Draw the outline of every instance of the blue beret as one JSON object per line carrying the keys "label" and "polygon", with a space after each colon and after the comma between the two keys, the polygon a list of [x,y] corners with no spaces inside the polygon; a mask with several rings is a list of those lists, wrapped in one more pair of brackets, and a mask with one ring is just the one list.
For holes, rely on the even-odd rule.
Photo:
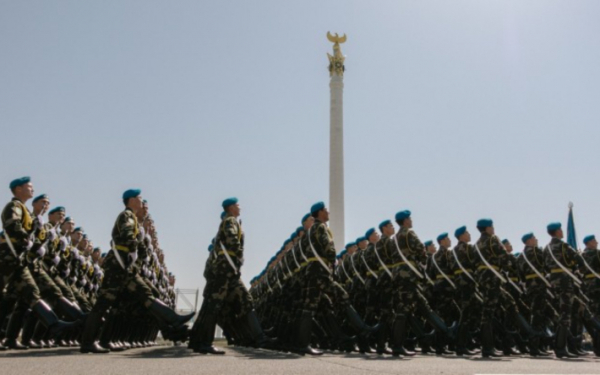
{"label": "blue beret", "polygon": [[80,227],[76,227],[73,232],[83,232],[83,229]]}
{"label": "blue beret", "polygon": [[49,211],[49,214],[53,214],[57,212],[64,212],[66,211],[64,207],[63,206],[60,206],[56,207]]}
{"label": "blue beret", "polygon": [[134,198],[140,195],[141,194],[141,190],[139,189],[129,189],[124,192],[122,196],[123,201],[125,201],[130,198]]}
{"label": "blue beret", "polygon": [[288,239],[284,241],[284,246],[288,245],[291,241],[292,240]]}
{"label": "blue beret", "polygon": [[369,237],[375,232],[375,228],[370,228],[370,229],[366,231],[365,236],[364,236],[367,241]]}
{"label": "blue beret", "polygon": [[348,252],[345,249],[341,251],[337,256],[338,259],[340,259]]}
{"label": "blue beret", "polygon": [[457,229],[456,229],[454,234],[457,239],[463,234],[467,231],[467,227],[466,226],[462,226]]}
{"label": "blue beret", "polygon": [[491,227],[493,226],[493,222],[491,219],[487,218],[484,218],[477,221],[477,227],[480,228],[484,228]]}
{"label": "blue beret", "polygon": [[12,190],[17,187],[28,183],[32,180],[31,179],[29,176],[25,176],[14,180],[10,182],[9,187]]}
{"label": "blue beret", "polygon": [[426,242],[425,240],[424,245],[426,248],[434,244],[433,243],[433,242],[429,240],[427,241]]}
{"label": "blue beret", "polygon": [[311,217],[311,215],[312,214],[308,213],[304,215],[301,221],[301,224],[305,224],[303,223]]}
{"label": "blue beret", "polygon": [[583,240],[583,243],[586,244],[590,241],[595,240],[595,235],[590,235],[586,236]]}
{"label": "blue beret", "polygon": [[101,250],[101,248],[99,247],[97,247],[92,250],[93,254],[95,252],[100,252]]}
{"label": "blue beret", "polygon": [[550,231],[554,231],[560,229],[561,229],[562,226],[560,222],[555,222],[547,225],[547,230]]}
{"label": "blue beret", "polygon": [[211,244],[208,246],[208,250],[209,252],[213,251],[214,247],[213,244]]}
{"label": "blue beret", "polygon": [[387,225],[391,224],[391,220],[386,220],[382,221],[379,225],[379,230],[381,231],[383,227],[387,226]]}
{"label": "blue beret", "polygon": [[321,201],[322,202],[318,202],[312,205],[310,210],[311,214],[313,214],[325,208],[325,203]]}
{"label": "blue beret", "polygon": [[525,243],[530,239],[534,237],[534,234],[531,232],[524,234],[521,239],[523,243]]}
{"label": "blue beret", "polygon": [[32,202],[34,203],[38,201],[39,200],[44,199],[48,199],[48,195],[46,194],[42,194],[34,198]]}
{"label": "blue beret", "polygon": [[437,236],[437,241],[438,243],[448,237],[448,233],[446,232],[444,232]]}
{"label": "blue beret", "polygon": [[73,222],[73,220],[70,216],[65,218],[63,223],[72,222]]}
{"label": "blue beret", "polygon": [[304,227],[301,226],[296,229],[296,234],[299,236],[300,233],[305,231]]}
{"label": "blue beret", "polygon": [[504,245],[509,244],[510,242],[508,239],[504,239],[500,242]]}
{"label": "blue beret", "polygon": [[351,243],[347,243],[345,247],[345,249],[347,249],[351,247],[356,245],[356,243],[354,242],[349,242]]}
{"label": "blue beret", "polygon": [[405,210],[396,213],[395,218],[396,221],[399,222],[411,216],[411,211],[407,210]]}
{"label": "blue beret", "polygon": [[273,263],[276,259],[278,257],[274,256],[269,260],[269,264]]}
{"label": "blue beret", "polygon": [[234,197],[231,197],[226,199],[222,202],[222,206],[224,210],[225,209],[230,206],[238,203],[238,198]]}
{"label": "blue beret", "polygon": [[293,232],[290,237],[290,240],[293,240],[299,235],[295,232]]}
{"label": "blue beret", "polygon": [[358,242],[366,241],[367,239],[366,237],[362,236],[356,239],[356,244],[360,243]]}

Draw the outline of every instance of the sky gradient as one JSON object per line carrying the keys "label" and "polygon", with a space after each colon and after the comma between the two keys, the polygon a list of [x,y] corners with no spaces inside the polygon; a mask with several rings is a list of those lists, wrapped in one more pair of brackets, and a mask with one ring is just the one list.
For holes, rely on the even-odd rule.
{"label": "sky gradient", "polygon": [[202,274],[209,242],[218,229],[221,200],[236,195],[241,201],[246,243],[243,279],[247,281],[258,274],[316,200],[328,200],[329,88],[327,31],[347,34],[344,104],[345,138],[346,239],[335,238],[338,248],[404,208],[412,210],[416,234],[424,241],[465,224],[474,232],[477,218],[493,217],[499,237],[510,239],[520,251],[520,235],[533,230],[545,245],[545,224],[558,220],[566,224],[568,202],[573,200],[579,241],[587,234],[598,233],[598,149],[600,110],[600,1],[221,1],[5,1],[0,1],[0,161],[1,201],[11,199],[7,184],[15,177],[31,175],[37,192],[50,194],[52,206],[62,205],[97,245],[107,251],[112,226],[122,207],[121,193],[131,187],[141,188],[155,220],[169,269],[177,275],[179,288],[203,287]]}

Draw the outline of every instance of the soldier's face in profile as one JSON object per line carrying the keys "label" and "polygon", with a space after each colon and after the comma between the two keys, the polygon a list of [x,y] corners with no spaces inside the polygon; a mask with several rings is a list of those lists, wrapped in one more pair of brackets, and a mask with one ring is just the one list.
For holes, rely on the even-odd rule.
{"label": "soldier's face in profile", "polygon": [[50,203],[48,199],[41,199],[39,200],[33,204],[33,207],[35,212],[39,212],[42,216],[46,212],[48,208]]}
{"label": "soldier's face in profile", "polygon": [[34,194],[34,190],[33,186],[31,182],[24,184],[15,188],[14,191],[14,196],[18,198],[20,200],[24,202],[32,198]]}
{"label": "soldier's face in profile", "polygon": [[329,221],[329,212],[327,207],[326,207],[320,212],[322,212],[321,215],[322,221],[325,222]]}
{"label": "soldier's face in profile", "polygon": [[594,240],[589,241],[587,245],[590,249],[597,249],[598,245],[598,241],[596,239],[592,239]]}
{"label": "soldier's face in profile", "polygon": [[560,239],[564,238],[564,234],[562,229],[558,229],[555,234],[556,237]]}
{"label": "soldier's face in profile", "polygon": [[495,230],[493,226],[489,226],[491,227],[486,227],[485,232],[490,235],[494,235],[495,234]]}
{"label": "soldier's face in profile", "polygon": [[229,207],[228,208],[229,213],[233,216],[236,217],[240,216],[241,210],[240,204],[238,203],[235,204]]}
{"label": "soldier's face in profile", "polygon": [[440,245],[444,246],[446,248],[450,248],[451,246],[451,239],[448,237],[447,237],[442,240]]}

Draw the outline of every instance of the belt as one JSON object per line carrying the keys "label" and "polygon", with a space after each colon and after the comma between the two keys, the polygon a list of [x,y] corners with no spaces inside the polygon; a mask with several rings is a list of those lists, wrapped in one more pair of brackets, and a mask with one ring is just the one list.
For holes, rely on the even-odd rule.
{"label": "belt", "polygon": [[[307,263],[316,262],[314,261],[318,261],[320,260],[316,257],[312,257],[307,259]],[[330,265],[330,262],[328,260],[324,259],[321,259],[328,265]]]}
{"label": "belt", "polygon": [[566,272],[561,268],[554,268],[556,269],[552,269],[551,272],[552,273],[561,273]]}
{"label": "belt", "polygon": [[130,252],[130,249],[128,247],[120,245],[114,245],[115,249],[126,252]]}
{"label": "belt", "polygon": [[[5,243],[7,242],[4,236],[0,236],[0,243]],[[11,237],[10,238],[10,239],[12,243],[16,243],[17,241],[17,240]]]}
{"label": "belt", "polygon": [[514,282],[520,281],[519,280],[519,278],[517,277],[510,277],[510,280]]}
{"label": "belt", "polygon": [[525,279],[528,280],[536,278],[540,278],[539,277],[538,275],[534,273],[535,274],[529,274],[525,276]]}
{"label": "belt", "polygon": [[590,274],[585,275],[585,278],[588,279],[592,279],[596,277],[595,275],[590,273]]}
{"label": "belt", "polygon": [[372,276],[373,276],[375,275],[376,274],[370,271],[367,271],[367,275]]}
{"label": "belt", "polygon": [[[439,273],[436,277],[436,280],[443,279],[445,279],[444,275],[440,274]],[[449,279],[450,277],[451,279],[452,275],[447,275]],[[462,273],[462,270],[461,271]]]}
{"label": "belt", "polygon": [[[459,270],[455,270],[454,274],[457,275],[462,274],[464,271],[461,269],[457,269]],[[466,271],[470,273],[471,272],[473,271],[470,269],[466,269]]]}
{"label": "belt", "polygon": [[[399,263],[395,263],[390,265],[385,264],[388,269],[392,269],[402,265],[404,265],[407,263],[405,262],[397,262]],[[383,266],[378,269],[380,271],[384,269],[384,267]]]}
{"label": "belt", "polygon": [[[490,267],[489,267],[486,265],[482,265],[478,267],[478,271],[479,270],[489,269]],[[499,269],[500,268],[494,265],[491,265],[491,268],[492,268],[498,271]]]}
{"label": "belt", "polygon": [[345,284],[351,283],[353,281],[349,279],[348,278],[345,282]]}
{"label": "belt", "polygon": [[[227,254],[233,257],[237,257],[236,253],[232,251],[227,251]],[[223,250],[222,250],[218,252],[218,255],[224,255]]]}

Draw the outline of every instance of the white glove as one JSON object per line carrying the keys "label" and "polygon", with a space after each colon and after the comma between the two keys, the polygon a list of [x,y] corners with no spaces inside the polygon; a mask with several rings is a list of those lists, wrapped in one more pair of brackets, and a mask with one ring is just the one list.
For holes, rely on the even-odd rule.
{"label": "white glove", "polygon": [[46,252],[46,247],[44,246],[40,246],[42,247],[38,248],[37,253],[39,256],[39,257],[43,257],[44,256]]}
{"label": "white glove", "polygon": [[137,252],[130,252],[128,256],[129,260],[130,260],[130,264],[131,264],[135,263],[138,257],[138,256]]}

